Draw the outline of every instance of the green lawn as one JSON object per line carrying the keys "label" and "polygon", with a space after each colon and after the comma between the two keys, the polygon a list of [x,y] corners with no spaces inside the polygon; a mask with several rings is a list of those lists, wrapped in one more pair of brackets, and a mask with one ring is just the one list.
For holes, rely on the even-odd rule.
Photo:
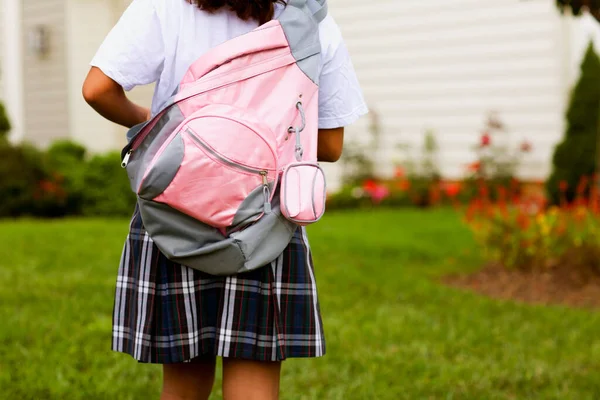
{"label": "green lawn", "polygon": [[[331,214],[310,229],[328,344],[328,356],[319,360],[293,360],[285,363],[281,399],[600,399],[600,314],[558,307],[544,308],[494,301],[441,286],[435,279],[447,271],[468,271],[479,265],[469,233],[451,210],[427,212],[410,210]],[[155,399],[159,390],[161,374],[158,366],[137,365],[130,357],[109,352],[113,288],[127,221],[71,220],[48,222],[24,221],[0,223],[0,398],[13,400],[34,399]],[[217,389],[213,399],[221,399]]]}

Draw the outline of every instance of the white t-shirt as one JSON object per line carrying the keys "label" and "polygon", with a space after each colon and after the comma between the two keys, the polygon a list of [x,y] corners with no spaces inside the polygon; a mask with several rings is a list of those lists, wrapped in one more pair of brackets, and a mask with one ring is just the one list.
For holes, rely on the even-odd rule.
{"label": "white t-shirt", "polygon": [[[232,12],[224,9],[211,15],[184,0],[134,0],[105,39],[91,63],[128,91],[136,86],[156,82],[151,114],[156,115],[164,103],[171,97],[191,64],[210,49],[232,38],[247,33],[259,25],[254,21],[242,21]],[[347,126],[368,111],[346,47],[337,24],[330,15],[320,25],[320,37],[322,45],[322,59],[320,77],[319,128],[328,129]],[[282,11],[284,6],[276,4],[276,16]]]}

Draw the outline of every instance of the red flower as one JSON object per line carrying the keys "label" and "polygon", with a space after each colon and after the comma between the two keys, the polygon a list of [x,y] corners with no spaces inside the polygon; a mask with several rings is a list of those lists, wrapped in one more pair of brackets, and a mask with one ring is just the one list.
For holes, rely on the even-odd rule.
{"label": "red flower", "polygon": [[444,187],[445,192],[448,197],[453,198],[457,196],[460,193],[461,189],[461,185],[458,183],[447,183]]}
{"label": "red flower", "polygon": [[482,135],[481,140],[481,147],[486,147],[490,145],[491,143],[491,135],[490,137],[489,133],[486,132]]}
{"label": "red flower", "polygon": [[582,176],[580,180],[579,181],[576,191],[579,196],[583,196],[588,186],[589,180],[590,179],[586,176]]}
{"label": "red flower", "polygon": [[527,153],[531,151],[532,150],[532,146],[530,142],[526,141],[524,141],[521,145],[521,147],[520,148],[522,152]]}
{"label": "red flower", "polygon": [[564,193],[565,192],[567,191],[569,186],[567,181],[563,180],[561,182],[560,180],[559,187],[560,191]]}
{"label": "red flower", "polygon": [[375,190],[377,187],[377,183],[373,180],[366,180],[363,184],[363,189],[368,192],[371,191]]}

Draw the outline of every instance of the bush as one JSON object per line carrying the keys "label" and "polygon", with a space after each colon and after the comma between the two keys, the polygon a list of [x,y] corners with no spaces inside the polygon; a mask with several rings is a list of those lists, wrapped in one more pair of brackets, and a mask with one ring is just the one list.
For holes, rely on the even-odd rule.
{"label": "bush", "polygon": [[13,146],[6,142],[0,143],[0,217],[34,216],[39,217],[56,217],[68,215],[107,216],[130,216],[135,205],[135,196],[131,190],[126,173],[121,167],[120,153],[116,152],[95,156],[88,160],[84,146],[65,140],[55,142],[45,153],[32,146],[25,144]]}
{"label": "bush", "polygon": [[15,217],[21,215],[39,215],[44,213],[44,209],[49,206],[52,198],[60,199],[63,195],[62,189],[51,182],[43,166],[41,153],[28,145],[12,146],[5,143],[0,145],[0,199],[0,217]]}
{"label": "bush", "polygon": [[83,208],[83,214],[87,216],[108,216],[112,217],[127,216],[131,215],[136,201],[136,195],[131,191],[128,178],[125,172],[121,167],[121,162],[120,153],[116,152],[112,152],[107,154],[94,156],[87,164],[83,178],[84,185]]}
{"label": "bush", "polygon": [[567,114],[567,128],[564,140],[557,146],[553,158],[553,171],[547,182],[547,189],[551,201],[556,205],[560,200],[560,187],[566,187],[566,199],[571,202],[576,196],[576,186],[582,177],[593,175],[596,169],[596,161],[598,135],[600,134],[600,83],[600,60],[591,43],[581,66],[581,76],[573,91],[569,108]]}
{"label": "bush", "polygon": [[0,102],[0,142],[6,140],[9,133],[11,129],[11,125],[7,115],[6,112],[4,105]]}
{"label": "bush", "polygon": [[64,187],[67,194],[64,213],[73,214],[81,214],[82,210],[85,193],[85,182],[84,178],[86,171],[86,149],[81,145],[68,140],[60,140],[53,143],[47,151],[45,155],[46,168],[51,174],[62,178]]}

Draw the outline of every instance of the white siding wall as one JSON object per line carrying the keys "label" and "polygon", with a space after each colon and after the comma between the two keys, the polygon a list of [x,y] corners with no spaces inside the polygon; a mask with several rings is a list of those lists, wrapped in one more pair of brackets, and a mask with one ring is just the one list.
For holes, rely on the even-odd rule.
{"label": "white siding wall", "polygon": [[103,0],[67,0],[67,12],[68,24],[67,39],[69,51],[68,63],[69,71],[69,94],[70,116],[71,138],[84,145],[92,152],[99,152],[114,149],[117,136],[115,126],[98,115],[83,99],[81,92],[83,82],[89,70],[89,63],[98,47],[112,23],[112,13],[107,1]]}
{"label": "white siding wall", "polygon": [[[55,139],[69,136],[69,116],[67,82],[65,0],[22,0],[23,36],[23,60],[24,112],[25,131],[24,139],[35,143],[41,146],[45,146]],[[28,45],[29,33],[36,25],[43,25],[49,30],[50,40],[50,50],[47,56],[40,58],[31,52]]]}
{"label": "white siding wall", "polygon": [[[464,172],[464,166],[474,157],[470,147],[476,143],[487,112],[495,110],[510,129],[515,144],[525,137],[531,141],[535,149],[523,171],[523,176],[542,177],[548,173],[551,150],[563,131],[563,111],[569,67],[566,57],[565,24],[561,21],[553,1],[485,0],[376,0],[367,2],[362,0],[330,0],[331,10],[341,28],[351,53],[368,102],[371,108],[380,114],[385,144],[380,155],[383,169],[390,172],[390,162],[397,154],[392,145],[398,142],[420,143],[425,130],[430,128],[436,131],[441,150],[440,157],[444,175],[459,178]],[[364,134],[365,123],[350,129],[350,136]]]}
{"label": "white siding wall", "polygon": [[4,28],[3,23],[4,25],[4,0],[0,0],[0,101],[5,101],[4,84],[3,86],[4,77],[3,79],[4,73],[3,69],[4,63],[5,40]]}
{"label": "white siding wall", "polygon": [[0,97],[5,103],[7,114],[11,121],[12,129],[9,138],[14,141],[20,141],[23,137],[24,129],[23,74],[23,68],[22,55],[23,51],[21,42],[22,10],[20,0],[1,0],[0,5],[2,12],[0,20],[0,36],[2,36],[2,46],[0,53],[0,73],[2,81],[2,93]]}
{"label": "white siding wall", "polygon": [[[81,86],[89,69],[89,63],[105,37],[117,21],[126,6],[131,0],[67,0],[68,8],[69,29],[68,36],[70,53],[69,58],[69,80],[71,136],[94,152],[119,149],[125,144],[125,135],[126,129],[117,126],[105,120],[87,105],[81,95]],[[133,90],[129,97],[140,104],[150,106],[152,90],[144,87]]]}

